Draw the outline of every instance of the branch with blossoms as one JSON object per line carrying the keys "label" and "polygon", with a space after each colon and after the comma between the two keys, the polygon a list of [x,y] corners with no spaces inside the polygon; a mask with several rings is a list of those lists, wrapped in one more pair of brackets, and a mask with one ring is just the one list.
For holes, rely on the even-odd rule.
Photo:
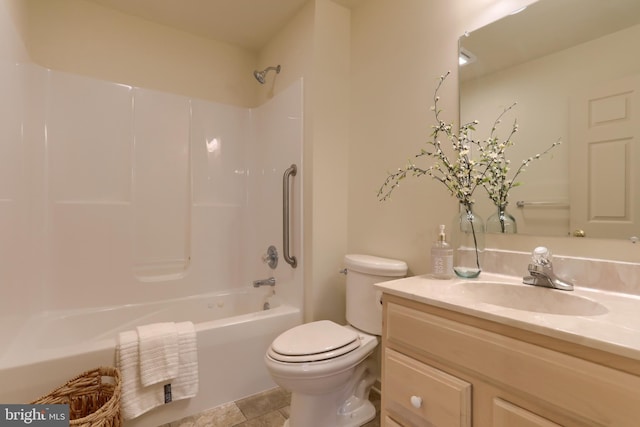
{"label": "branch with blossoms", "polygon": [[506,158],[506,150],[510,147],[514,145],[512,138],[518,130],[517,121],[514,121],[510,134],[504,141],[500,141],[495,135],[497,128],[501,121],[502,117],[517,104],[515,103],[510,106],[505,108],[493,125],[490,137],[479,148],[481,155],[482,161],[486,166],[485,174],[482,184],[486,191],[491,201],[500,209],[505,209],[508,203],[509,190],[522,184],[516,181],[516,179],[520,173],[524,172],[526,167],[534,160],[538,159],[552,150],[556,146],[561,144],[560,140],[556,141],[543,152],[523,160],[511,178],[509,178],[510,166],[511,161]]}
{"label": "branch with blossoms", "polygon": [[[460,126],[457,135],[453,130],[452,124],[444,122],[440,117],[441,111],[438,107],[439,98],[438,92],[450,72],[441,77],[434,93],[432,112],[434,112],[437,124],[432,126],[431,139],[426,142],[430,147],[422,150],[414,158],[431,157],[435,162],[427,168],[420,167],[410,160],[404,168],[400,168],[395,172],[389,174],[378,192],[378,198],[382,201],[389,199],[392,193],[399,185],[401,180],[409,176],[419,177],[427,175],[440,182],[448,189],[450,193],[469,209],[474,202],[473,195],[478,186],[482,185],[486,172],[483,163],[471,158],[471,153],[474,147],[480,148],[480,142],[473,139],[470,135],[478,121],[471,122]],[[442,148],[441,136],[448,141],[455,154],[450,159],[445,153]]]}
{"label": "branch with blossoms", "polygon": [[518,168],[510,179],[508,178],[510,161],[503,158],[493,164],[487,171],[486,180],[482,183],[488,195],[491,200],[498,208],[503,209],[508,205],[508,197],[511,189],[521,185],[516,179],[520,173],[524,172],[526,167],[534,160],[538,159],[552,150],[556,146],[562,143],[558,140],[541,153],[537,154],[522,161]]}
{"label": "branch with blossoms", "polygon": [[[399,187],[401,181],[408,176],[418,177],[427,175],[443,184],[449,191],[469,211],[474,202],[473,195],[478,186],[483,186],[494,204],[500,208],[506,207],[510,190],[521,184],[515,180],[532,161],[538,159],[560,144],[559,139],[543,152],[522,161],[510,179],[510,161],[506,157],[506,150],[514,145],[513,138],[519,128],[515,119],[507,137],[501,140],[497,135],[497,130],[504,116],[518,104],[515,103],[504,109],[494,122],[488,138],[483,141],[475,140],[472,135],[478,120],[461,125],[456,135],[451,124],[444,122],[440,117],[441,111],[438,107],[439,98],[438,92],[450,72],[441,77],[434,93],[432,110],[435,114],[436,124],[432,126],[431,139],[426,142],[428,149],[422,149],[413,158],[430,157],[434,163],[425,168],[418,166],[410,160],[407,165],[388,175],[377,194],[379,200],[384,201],[390,198],[394,190]],[[454,154],[450,158],[444,152],[440,138],[447,141]],[[476,155],[476,160],[471,157],[472,153]]]}
{"label": "branch with blossoms", "polygon": [[[444,81],[451,72],[441,76],[434,94],[432,110],[435,114],[436,124],[432,128],[431,139],[427,141],[428,149],[422,149],[414,158],[429,157],[434,161],[432,165],[426,168],[422,168],[409,161],[408,165],[388,175],[378,192],[378,198],[383,201],[389,199],[392,193],[399,185],[400,181],[409,175],[417,177],[427,175],[442,183],[449,191],[463,205],[468,218],[472,216],[473,194],[485,179],[486,167],[484,163],[472,159],[471,154],[476,151],[481,152],[481,144],[470,136],[477,122],[475,121],[461,125],[457,134],[453,131],[452,124],[444,122],[440,117],[441,111],[438,107],[439,98],[438,93]],[[469,220],[475,251],[475,259],[477,271],[480,272],[480,257],[476,232],[474,222]],[[444,151],[440,139],[442,137],[449,142],[454,154],[450,159]]]}

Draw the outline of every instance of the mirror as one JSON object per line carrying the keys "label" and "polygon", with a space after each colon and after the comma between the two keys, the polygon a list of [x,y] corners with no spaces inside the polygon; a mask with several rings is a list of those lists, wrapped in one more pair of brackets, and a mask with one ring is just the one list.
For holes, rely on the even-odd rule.
{"label": "mirror", "polygon": [[[640,36],[640,0],[540,0],[523,10],[460,37],[459,53],[470,62],[459,67],[460,123],[479,120],[474,136],[479,139],[487,138],[496,119],[504,109],[517,101],[516,106],[505,115],[498,127],[497,136],[506,137],[515,119],[519,128],[506,155],[514,165],[519,165],[522,160],[544,151],[555,141],[562,140],[561,144],[530,164],[517,178],[521,185],[510,190],[508,212],[515,217],[519,233],[542,236],[573,236],[581,231],[588,237],[626,239],[640,235],[640,132],[640,59],[636,46]],[[497,210],[480,191],[476,198],[478,212],[486,218]]]}

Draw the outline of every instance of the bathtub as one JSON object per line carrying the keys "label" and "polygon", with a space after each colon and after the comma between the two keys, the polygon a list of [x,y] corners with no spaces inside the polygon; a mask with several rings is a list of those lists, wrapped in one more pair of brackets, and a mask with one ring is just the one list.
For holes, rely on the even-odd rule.
{"label": "bathtub", "polygon": [[114,351],[118,333],[147,323],[193,321],[198,335],[199,392],[196,398],[173,402],[127,422],[127,426],[155,427],[270,388],[275,386],[265,368],[263,357],[269,345],[277,335],[301,322],[302,317],[299,309],[280,303],[270,287],[256,289],[251,288],[221,293],[207,294],[152,303],[45,313],[29,318],[3,319],[0,340],[0,403],[28,403],[80,373],[101,365],[114,365]]}

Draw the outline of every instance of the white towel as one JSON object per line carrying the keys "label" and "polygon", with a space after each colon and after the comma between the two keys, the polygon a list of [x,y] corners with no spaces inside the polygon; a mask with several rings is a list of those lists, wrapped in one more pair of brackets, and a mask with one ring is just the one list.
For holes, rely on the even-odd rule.
{"label": "white towel", "polygon": [[178,336],[175,323],[171,322],[166,322],[162,323],[155,323],[137,327],[138,339],[138,346],[140,369],[140,376],[142,385],[146,387],[175,378],[178,376]]}
{"label": "white towel", "polygon": [[134,418],[164,403],[163,384],[158,384],[148,387],[143,387],[140,380],[140,374],[138,344],[138,335],[136,331],[126,331],[119,334],[119,341],[116,352],[116,362],[121,374],[121,379],[122,383],[121,402],[122,415],[125,420]]}
{"label": "white towel", "polygon": [[159,383],[145,387],[141,384],[140,373],[138,343],[138,335],[136,331],[126,331],[119,334],[119,339],[116,351],[116,362],[121,373],[122,386],[121,403],[122,413],[125,420],[135,418],[157,407],[169,402],[194,397],[198,391],[198,376],[197,345],[195,329],[191,322],[183,322],[175,324],[178,335],[178,374],[176,378],[165,383]]}
{"label": "white towel", "polygon": [[197,344],[195,327],[192,322],[181,322],[176,324],[178,339],[179,370],[177,379],[172,382],[172,388],[173,400],[192,398],[197,394],[199,385],[199,377],[197,351]]}

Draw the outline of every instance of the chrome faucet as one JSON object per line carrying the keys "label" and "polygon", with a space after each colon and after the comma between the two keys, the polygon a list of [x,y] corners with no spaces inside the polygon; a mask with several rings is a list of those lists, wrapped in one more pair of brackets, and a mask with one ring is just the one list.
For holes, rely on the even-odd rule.
{"label": "chrome faucet", "polygon": [[260,280],[254,280],[253,282],[253,286],[257,288],[261,286],[275,286],[276,282],[276,281],[275,277],[269,277],[271,278]]}
{"label": "chrome faucet", "polygon": [[526,276],[522,279],[524,284],[551,288],[560,290],[571,291],[573,290],[573,284],[561,279],[554,273],[552,263],[550,259],[551,255],[550,251],[545,247],[538,247],[534,249],[532,256],[532,261],[528,266],[528,270],[531,276]]}

